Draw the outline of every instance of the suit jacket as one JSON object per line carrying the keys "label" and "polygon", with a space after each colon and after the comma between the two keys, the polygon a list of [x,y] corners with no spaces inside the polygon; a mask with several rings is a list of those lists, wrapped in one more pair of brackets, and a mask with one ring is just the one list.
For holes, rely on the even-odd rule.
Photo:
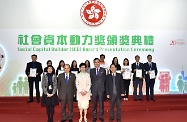
{"label": "suit jacket", "polygon": [[[43,93],[46,94],[48,93],[47,89],[48,91],[48,77],[44,72],[42,79],[42,85]],[[53,75],[52,80],[53,85],[53,89],[52,94],[55,94],[57,91],[57,79],[55,75]]]}
{"label": "suit jacket", "polygon": [[25,74],[28,76],[29,76],[30,72],[30,68],[37,68],[37,71],[35,71],[39,74],[34,78],[35,77],[28,77],[28,82],[29,81],[31,80],[36,81],[41,81],[41,75],[43,72],[42,64],[38,62],[35,62],[35,67],[33,67],[33,62],[29,62],[29,64],[28,62],[25,70]]}
{"label": "suit jacket", "polygon": [[153,70],[155,70],[155,75],[156,77],[158,72],[156,64],[157,63],[151,62],[151,68],[148,63],[149,62],[145,63],[144,64],[145,75],[145,79],[146,81],[150,80],[150,75],[145,72],[150,71],[150,69]]}
{"label": "suit jacket", "polygon": [[59,74],[58,79],[58,94],[60,99],[65,99],[66,97],[66,95],[67,93],[69,98],[67,99],[73,99],[74,95],[76,95],[76,88],[75,81],[76,83],[75,79],[76,80],[75,74],[74,74],[70,72],[69,75],[68,84],[66,84],[65,75],[65,73]]}
{"label": "suit jacket", "polygon": [[[90,100],[90,89],[91,85],[90,74],[89,74],[85,72],[84,74],[81,73],[77,74],[76,78],[76,82],[77,94],[77,100],[80,101],[86,101]],[[82,96],[80,92],[83,92],[81,91],[85,91],[88,93],[84,96]]]}
{"label": "suit jacket", "polygon": [[136,65],[136,62],[131,65],[132,73],[135,73],[133,75],[133,81],[140,80],[144,81],[143,80],[144,76],[145,72],[144,71],[144,67],[143,63],[139,62],[139,68],[138,69],[142,69],[142,76],[143,78],[141,79],[137,77],[136,76],[136,71],[134,72],[134,69],[137,69]]}
{"label": "suit jacket", "polygon": [[106,70],[104,68],[100,67],[98,77],[96,74],[96,68],[94,68],[90,70],[91,84],[92,84],[91,87],[91,93],[97,92],[100,91],[102,92],[105,91],[105,86],[106,74]]}
{"label": "suit jacket", "polygon": [[[117,72],[115,78],[115,82],[117,93],[117,97],[120,99],[122,99],[121,94],[124,94],[124,85],[125,87],[122,75],[118,73]],[[111,98],[113,94],[113,81],[114,83],[112,74],[108,74],[106,77],[106,94],[110,96]]]}

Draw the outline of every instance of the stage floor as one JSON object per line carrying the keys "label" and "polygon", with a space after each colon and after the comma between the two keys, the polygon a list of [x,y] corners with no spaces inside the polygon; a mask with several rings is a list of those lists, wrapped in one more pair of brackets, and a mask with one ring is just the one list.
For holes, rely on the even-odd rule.
{"label": "stage floor", "polygon": [[[122,104],[122,122],[183,122],[187,121],[187,95],[156,95],[156,100],[155,102],[151,101],[147,102],[145,98],[144,101],[133,101],[133,97],[131,95],[129,101],[123,101]],[[45,107],[40,107],[42,106],[38,103],[34,102],[35,103],[26,103],[26,102],[28,98],[26,97],[0,97],[0,121],[3,122],[13,122],[11,121],[20,122],[45,122],[47,121],[47,117],[45,111]],[[54,122],[58,122],[61,118],[61,110],[60,105],[55,107],[55,111]],[[105,102],[105,122],[108,122],[109,118],[109,102]],[[78,122],[79,116],[78,110],[77,107],[77,103],[74,103],[74,122]],[[91,112],[92,106],[90,102],[90,107],[88,111],[88,122],[92,122],[92,114]]]}

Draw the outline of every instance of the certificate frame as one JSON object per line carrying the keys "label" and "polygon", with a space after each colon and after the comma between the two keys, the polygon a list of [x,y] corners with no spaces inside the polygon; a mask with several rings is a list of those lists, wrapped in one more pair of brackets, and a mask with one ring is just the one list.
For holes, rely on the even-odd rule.
{"label": "certificate frame", "polygon": [[150,74],[148,75],[150,75],[150,79],[155,79],[156,78],[155,71],[156,70],[150,70]]}
{"label": "certificate frame", "polygon": [[142,77],[142,69],[136,69],[136,77],[140,77],[138,78]]}
{"label": "certificate frame", "polygon": [[30,71],[29,76],[32,77],[36,77],[37,69],[38,68],[30,68]]}

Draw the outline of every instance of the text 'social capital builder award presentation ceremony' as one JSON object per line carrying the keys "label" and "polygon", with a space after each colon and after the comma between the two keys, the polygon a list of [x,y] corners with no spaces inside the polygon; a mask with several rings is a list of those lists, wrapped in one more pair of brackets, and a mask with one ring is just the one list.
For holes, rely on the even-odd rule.
{"label": "text 'social capital builder award presentation ceremony'", "polygon": [[187,43],[187,0],[0,0],[0,122],[187,122]]}

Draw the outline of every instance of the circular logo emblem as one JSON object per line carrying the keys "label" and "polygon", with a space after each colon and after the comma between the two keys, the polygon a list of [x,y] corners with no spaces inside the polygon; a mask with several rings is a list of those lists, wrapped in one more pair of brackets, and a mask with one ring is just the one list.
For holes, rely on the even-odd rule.
{"label": "circular logo emblem", "polygon": [[81,8],[80,13],[80,15],[83,21],[88,25],[92,26],[96,26],[102,24],[106,18],[107,12],[105,6],[100,2],[96,0],[90,0],[86,2],[85,2]]}
{"label": "circular logo emblem", "polygon": [[4,69],[5,61],[5,53],[3,48],[0,44],[0,77],[2,73],[2,72],[5,68]]}

